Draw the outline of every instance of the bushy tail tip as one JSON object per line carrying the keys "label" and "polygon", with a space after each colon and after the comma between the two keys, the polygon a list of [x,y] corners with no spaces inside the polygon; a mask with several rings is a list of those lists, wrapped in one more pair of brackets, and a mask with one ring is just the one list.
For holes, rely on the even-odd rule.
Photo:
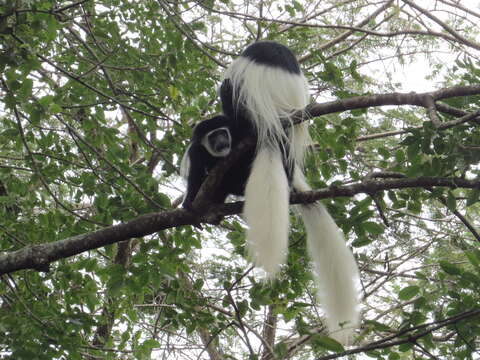
{"label": "bushy tail tip", "polygon": [[[318,203],[299,205],[298,209],[304,222],[307,233],[307,247],[309,255],[313,261],[316,274],[316,281],[318,288],[318,296],[326,316],[326,323],[331,337],[344,344],[349,344],[353,338],[354,330],[359,324],[360,312],[358,287],[359,283],[359,273],[357,265],[352,253],[347,247],[342,233],[322,204]],[[294,186],[297,190],[304,191],[311,190],[300,171],[296,171]]]}
{"label": "bushy tail tip", "polygon": [[289,187],[280,152],[269,147],[264,147],[259,150],[253,163],[245,192],[244,218],[248,226],[247,237],[247,250],[255,265],[264,269],[269,276],[275,276],[281,264],[285,262],[288,246],[289,218]]}

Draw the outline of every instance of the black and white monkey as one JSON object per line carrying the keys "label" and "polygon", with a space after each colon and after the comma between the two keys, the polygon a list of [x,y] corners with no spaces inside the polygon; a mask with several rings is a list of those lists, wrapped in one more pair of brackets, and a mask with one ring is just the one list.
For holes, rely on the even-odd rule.
{"label": "black and white monkey", "polygon": [[[187,181],[187,191],[183,201],[183,206],[188,209],[192,210],[192,204],[202,184],[211,170],[221,158],[226,157],[231,151],[243,138],[234,130],[232,121],[224,115],[219,115],[201,122],[195,126],[190,144],[182,160],[181,169],[181,174]],[[224,175],[219,187],[210,196],[211,203],[224,203],[228,195],[244,196],[245,187],[250,171],[250,167],[255,155],[254,149],[243,154],[238,160]]]}
{"label": "black and white monkey", "polygon": [[[182,162],[183,173],[188,183],[184,206],[190,205],[207,174],[217,161],[229,153],[223,147],[224,140],[229,137],[230,149],[246,136],[254,136],[257,140],[255,152],[246,155],[228,171],[218,192],[215,196],[216,201],[223,202],[229,194],[246,196],[243,215],[248,226],[246,243],[249,254],[256,266],[263,268],[269,276],[274,276],[286,259],[288,247],[289,221],[289,191],[311,191],[302,172],[305,152],[311,141],[306,123],[293,124],[292,114],[305,109],[310,99],[307,82],[294,55],[287,47],[272,41],[261,41],[251,45],[226,69],[220,89],[223,115],[201,122],[195,129],[191,144]],[[320,300],[326,315],[326,321],[331,336],[344,343],[348,342],[359,321],[358,287],[359,277],[358,270],[354,257],[346,245],[342,233],[321,203],[317,202],[312,204],[297,205],[296,208],[301,215],[307,232],[307,249],[314,263]],[[221,134],[225,130],[229,135]]]}

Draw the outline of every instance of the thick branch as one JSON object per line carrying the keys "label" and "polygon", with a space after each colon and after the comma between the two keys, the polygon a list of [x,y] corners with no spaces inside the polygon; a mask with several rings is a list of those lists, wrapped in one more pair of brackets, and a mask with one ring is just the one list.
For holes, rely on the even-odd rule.
{"label": "thick branch", "polygon": [[7,254],[0,255],[0,275],[22,269],[34,269],[42,271],[48,271],[49,264],[54,261],[72,256],[90,250],[133,238],[145,236],[168,228],[184,225],[198,223],[197,216],[194,214],[182,209],[143,215],[131,221],[117,225],[110,226],[94,232],[75,236],[54,242],[29,246]]}
{"label": "thick branch", "polygon": [[454,189],[459,188],[463,188],[480,189],[480,180],[468,180],[461,178],[420,177],[415,178],[387,179],[376,180],[378,179],[365,180],[360,183],[344,186],[335,187],[333,186],[327,189],[306,192],[295,194],[291,197],[291,203],[309,203],[326,198],[345,197],[351,197],[357,194],[363,193],[372,195],[380,191],[395,189],[414,188],[445,187]]}
{"label": "thick branch", "polygon": [[[444,99],[456,97],[476,95],[480,95],[480,85],[474,86],[459,86],[442,89],[436,91],[421,93],[409,92],[411,93],[394,93],[370,95],[361,96],[321,103],[314,103],[308,106],[306,110],[310,118],[333,113],[366,108],[391,105],[410,105],[428,108],[432,106],[432,101],[438,101]],[[436,109],[442,111],[446,107],[436,106]]]}
{"label": "thick branch", "polygon": [[[219,218],[229,215],[240,214],[244,202],[235,202],[212,207],[201,213],[196,213],[183,209],[178,209],[162,212],[143,215],[131,221],[117,225],[110,226],[94,232],[75,236],[54,242],[30,246],[8,253],[0,255],[0,275],[24,269],[35,269],[41,271],[48,271],[50,263],[55,261],[118,242],[137,237],[142,237],[159,231],[184,225],[190,225],[208,222],[213,218]],[[291,204],[308,203],[327,198],[342,197],[350,197],[360,193],[373,194],[382,190],[409,188],[424,188],[439,187],[480,189],[480,181],[457,178],[421,177],[417,178],[389,179],[371,179],[353,185],[333,187],[316,191],[292,194],[291,199]]]}

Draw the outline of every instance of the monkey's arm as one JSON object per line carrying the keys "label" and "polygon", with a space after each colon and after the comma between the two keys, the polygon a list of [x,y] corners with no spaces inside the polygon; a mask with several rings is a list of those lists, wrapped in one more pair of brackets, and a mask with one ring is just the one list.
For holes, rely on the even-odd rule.
{"label": "monkey's arm", "polygon": [[206,177],[206,169],[204,161],[202,158],[201,153],[202,149],[197,146],[191,146],[188,154],[190,162],[188,175],[187,180],[187,189],[183,203],[183,207],[187,209],[192,210],[192,204],[202,184]]}

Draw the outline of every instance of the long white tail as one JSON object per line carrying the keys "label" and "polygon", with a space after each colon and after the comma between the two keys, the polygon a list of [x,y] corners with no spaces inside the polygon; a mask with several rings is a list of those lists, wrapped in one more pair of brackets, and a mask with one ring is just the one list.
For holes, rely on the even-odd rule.
{"label": "long white tail", "polygon": [[280,151],[266,146],[259,150],[253,163],[245,192],[244,218],[249,228],[247,232],[247,249],[256,266],[262,267],[272,277],[279,269],[280,264],[285,263],[288,247],[289,217],[289,187],[282,160]]}
{"label": "long white tail", "polygon": [[[222,96],[223,107],[233,119],[239,114],[243,121],[249,121],[245,125],[253,128],[257,137],[257,150],[245,191],[244,217],[249,228],[247,232],[247,248],[256,265],[262,267],[271,277],[279,270],[279,266],[285,261],[287,253],[289,225],[289,185],[284,165],[293,166],[303,155],[306,145],[310,142],[306,125],[293,126],[292,114],[304,109],[308,104],[310,99],[308,83],[291,51],[279,44],[268,42],[259,42],[249,46],[245,52],[229,65],[224,74],[224,81],[228,79],[230,85],[223,90],[230,88],[231,94],[227,90]],[[286,156],[282,160],[282,144],[289,144]],[[289,123],[288,129],[285,128],[285,123]]]}
{"label": "long white tail", "polygon": [[[352,339],[354,329],[359,325],[359,296],[358,292],[359,280],[359,274],[356,262],[351,252],[347,247],[343,235],[327,211],[321,203],[315,203],[306,205],[299,205],[298,209],[304,222],[307,233],[307,246],[309,254],[314,264],[314,268],[317,275],[316,279],[318,290],[318,295],[326,316],[326,323],[331,337],[344,344],[348,344]],[[300,171],[296,171],[294,182],[295,189],[302,191],[311,190]]]}
{"label": "long white tail", "polygon": [[[257,133],[257,152],[246,187],[244,214],[249,229],[247,233],[247,248],[256,265],[261,267],[273,276],[285,260],[287,254],[289,223],[289,186],[278,144],[289,143],[289,151],[285,159],[287,165],[296,165],[293,187],[297,190],[304,191],[310,190],[301,171],[305,149],[310,142],[306,123],[293,126],[291,115],[307,106],[310,97],[308,84],[303,74],[295,69],[298,65],[291,54],[282,59],[269,58],[268,54],[286,54],[289,50],[278,50],[280,46],[267,42],[254,44],[256,49],[244,53],[231,64],[224,74],[224,79],[230,80],[232,94],[225,93],[227,104],[233,105],[233,109],[226,108],[234,112],[244,108],[246,117]],[[346,246],[342,234],[328,213],[321,204],[298,206],[307,230],[308,249],[318,275],[319,296],[322,302],[327,318],[327,324],[332,336],[346,344],[352,328],[358,323],[359,311],[357,290],[358,270],[353,256]],[[289,121],[291,126],[288,131],[284,129],[284,121]]]}

